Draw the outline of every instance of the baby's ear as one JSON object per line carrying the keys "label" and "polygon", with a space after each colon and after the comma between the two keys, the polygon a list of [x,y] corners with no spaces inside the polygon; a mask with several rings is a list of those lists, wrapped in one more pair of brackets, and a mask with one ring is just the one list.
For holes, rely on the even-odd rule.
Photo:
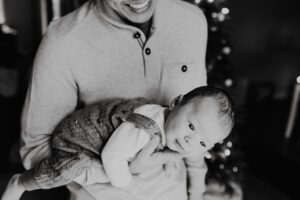
{"label": "baby's ear", "polygon": [[172,100],[171,105],[171,110],[173,108],[181,102],[183,98],[183,95],[180,95],[176,97]]}

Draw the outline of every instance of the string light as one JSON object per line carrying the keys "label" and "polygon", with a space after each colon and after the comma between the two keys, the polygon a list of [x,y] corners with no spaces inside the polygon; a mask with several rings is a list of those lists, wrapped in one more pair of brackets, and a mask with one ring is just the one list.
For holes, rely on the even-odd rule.
{"label": "string light", "polygon": [[220,169],[224,169],[225,168],[224,164],[220,164],[219,167]]}
{"label": "string light", "polygon": [[229,149],[226,149],[225,152],[224,152],[227,157],[230,156],[231,152]]}
{"label": "string light", "polygon": [[211,64],[210,63],[207,67],[207,70],[210,71],[213,69],[213,65]]}
{"label": "string light", "polygon": [[228,148],[231,148],[233,146],[231,141],[228,141],[226,145],[227,145]]}
{"label": "string light", "polygon": [[227,55],[230,54],[231,50],[231,48],[227,46],[222,49],[223,53]]}
{"label": "string light", "polygon": [[212,155],[208,152],[205,154],[205,158],[210,159],[212,158]]}
{"label": "string light", "polygon": [[218,20],[221,22],[225,20],[225,15],[221,13],[219,13],[218,16]]}
{"label": "string light", "polygon": [[221,12],[225,15],[229,14],[229,12],[230,12],[228,8],[225,7],[221,9]]}
{"label": "string light", "polygon": [[225,80],[225,86],[227,87],[231,87],[233,83],[232,79],[229,78]]}
{"label": "string light", "polygon": [[214,12],[211,14],[213,18],[217,18],[218,16],[218,14]]}
{"label": "string light", "polygon": [[234,166],[232,170],[232,171],[236,173],[237,171],[238,173],[238,167]]}
{"label": "string light", "polygon": [[195,3],[198,4],[203,0],[195,0]]}
{"label": "string light", "polygon": [[209,29],[213,32],[217,31],[218,28],[214,26],[213,26]]}
{"label": "string light", "polygon": [[215,1],[213,0],[208,0],[209,3],[213,3]]}

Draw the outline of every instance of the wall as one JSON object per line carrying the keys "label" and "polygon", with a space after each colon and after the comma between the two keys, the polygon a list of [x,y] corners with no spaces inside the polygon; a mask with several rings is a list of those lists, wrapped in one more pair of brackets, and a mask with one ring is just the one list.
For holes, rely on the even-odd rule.
{"label": "wall", "polygon": [[261,82],[268,81],[275,85],[275,98],[284,98],[290,95],[291,88],[295,81],[297,75],[300,75],[300,59],[299,55],[300,49],[300,14],[299,9],[296,5],[297,1],[265,0],[231,0],[227,2],[230,3],[232,20],[232,32],[231,36],[233,48],[232,62],[236,71],[242,74],[253,82]]}
{"label": "wall", "polygon": [[14,28],[16,28],[18,32],[18,47],[21,53],[26,55],[30,54],[34,51],[39,40],[39,21],[38,4],[39,0],[4,0],[6,12],[7,23]]}

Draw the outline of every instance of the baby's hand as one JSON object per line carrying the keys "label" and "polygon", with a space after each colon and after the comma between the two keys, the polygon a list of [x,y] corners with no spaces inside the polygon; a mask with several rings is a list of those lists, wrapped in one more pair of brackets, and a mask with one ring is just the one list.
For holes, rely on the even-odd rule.
{"label": "baby's hand", "polygon": [[130,162],[130,170],[132,174],[136,175],[145,172],[154,168],[155,167],[159,166],[163,166],[163,164],[170,162],[177,159],[181,158],[180,154],[177,153],[170,150],[166,150],[157,152],[155,151],[160,141],[158,136],[154,136],[138,154],[133,161]]}
{"label": "baby's hand", "polygon": [[179,167],[180,163],[178,161],[174,160],[175,161],[170,161],[164,164],[163,166],[164,172],[166,177],[171,178],[175,178],[176,174],[178,174],[179,169],[180,165]]}

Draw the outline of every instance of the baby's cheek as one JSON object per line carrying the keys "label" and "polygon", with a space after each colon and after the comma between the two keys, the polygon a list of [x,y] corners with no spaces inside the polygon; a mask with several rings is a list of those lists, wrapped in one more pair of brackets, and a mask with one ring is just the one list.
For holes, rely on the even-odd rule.
{"label": "baby's cheek", "polygon": [[178,151],[177,150],[175,147],[173,140],[172,140],[169,138],[167,138],[166,143],[167,147],[172,150],[174,151]]}
{"label": "baby's cheek", "polygon": [[206,151],[207,153],[207,149],[202,147],[200,145],[194,149],[192,149],[194,150],[190,152],[191,156],[201,156],[205,154]]}

